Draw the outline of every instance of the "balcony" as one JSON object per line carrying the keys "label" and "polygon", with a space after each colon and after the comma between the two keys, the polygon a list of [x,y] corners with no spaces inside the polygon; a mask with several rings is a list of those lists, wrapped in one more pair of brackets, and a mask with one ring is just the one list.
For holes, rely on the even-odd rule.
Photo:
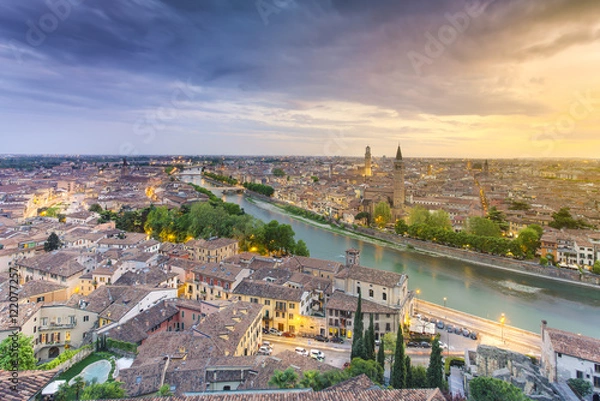
{"label": "balcony", "polygon": [[43,325],[39,327],[39,331],[52,330],[67,329],[71,329],[75,328],[76,324],[76,322],[72,322],[74,323],[61,323],[59,324],[55,323],[51,323],[47,325]]}

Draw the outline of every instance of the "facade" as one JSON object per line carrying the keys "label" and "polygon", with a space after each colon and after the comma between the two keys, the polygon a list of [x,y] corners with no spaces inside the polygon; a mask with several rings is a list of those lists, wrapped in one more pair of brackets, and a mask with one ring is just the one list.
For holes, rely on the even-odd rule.
{"label": "facade", "polygon": [[600,340],[597,339],[547,327],[547,322],[542,320],[542,329],[541,333],[542,341],[541,364],[541,369],[544,375],[552,382],[565,382],[569,379],[579,378],[588,381],[592,386],[594,393],[594,400],[600,399]]}
{"label": "facade", "polygon": [[43,280],[62,285],[67,287],[67,295],[69,296],[79,292],[79,278],[85,270],[84,266],[78,262],[78,254],[70,252],[61,251],[57,252],[47,253],[41,255],[17,261],[15,264],[18,270],[21,284],[34,280]]}
{"label": "facade", "polygon": [[225,259],[234,256],[238,251],[238,243],[236,239],[218,238],[215,238],[207,240],[202,239],[196,240],[190,240],[184,245],[190,254],[190,259],[203,263],[219,263]]}
{"label": "facade", "polygon": [[263,313],[264,328],[274,328],[283,332],[288,331],[294,333],[298,332],[303,322],[304,316],[309,316],[312,303],[310,292],[302,289],[293,288],[275,284],[260,280],[254,280],[245,278],[237,287],[233,292],[237,295],[244,301],[265,306]]}
{"label": "facade", "polygon": [[186,274],[185,291],[185,298],[198,300],[202,299],[207,300],[229,299],[233,291],[242,280],[250,275],[250,269],[243,268],[236,265],[224,263],[203,263],[195,266]]}

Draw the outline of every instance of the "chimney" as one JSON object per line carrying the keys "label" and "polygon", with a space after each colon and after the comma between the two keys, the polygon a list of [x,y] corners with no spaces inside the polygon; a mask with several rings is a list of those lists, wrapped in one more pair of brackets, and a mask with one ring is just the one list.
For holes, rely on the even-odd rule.
{"label": "chimney", "polygon": [[542,323],[541,328],[541,335],[542,343],[544,340],[544,334],[546,330],[547,326],[547,322],[546,320],[542,320],[541,323]]}

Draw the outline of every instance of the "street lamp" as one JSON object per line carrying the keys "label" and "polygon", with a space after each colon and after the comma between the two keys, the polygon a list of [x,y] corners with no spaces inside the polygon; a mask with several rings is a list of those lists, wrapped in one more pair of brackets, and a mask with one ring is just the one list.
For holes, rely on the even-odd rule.
{"label": "street lamp", "polygon": [[504,332],[505,314],[503,313],[502,312],[500,320],[501,326],[501,338],[503,345],[504,343]]}
{"label": "street lamp", "polygon": [[447,297],[445,297],[443,298],[444,304],[444,308],[446,308],[446,305]]}

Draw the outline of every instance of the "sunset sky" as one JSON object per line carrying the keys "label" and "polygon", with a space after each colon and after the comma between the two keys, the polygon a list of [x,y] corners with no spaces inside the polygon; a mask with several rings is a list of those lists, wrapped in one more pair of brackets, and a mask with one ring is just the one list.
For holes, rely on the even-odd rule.
{"label": "sunset sky", "polygon": [[406,157],[573,157],[600,158],[600,0],[504,0],[473,2],[450,0],[117,0],[5,0],[0,5],[0,154],[6,153],[308,155],[361,155],[368,144],[375,156],[393,156],[399,142]]}

